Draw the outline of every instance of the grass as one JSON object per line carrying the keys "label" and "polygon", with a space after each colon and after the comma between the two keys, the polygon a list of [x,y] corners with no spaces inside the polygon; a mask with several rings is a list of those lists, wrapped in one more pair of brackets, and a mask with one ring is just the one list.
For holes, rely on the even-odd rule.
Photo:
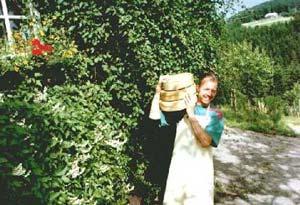
{"label": "grass", "polygon": [[277,135],[281,135],[295,137],[296,135],[287,125],[286,119],[290,120],[291,121],[299,123],[296,118],[288,117],[289,118],[284,117],[280,119],[280,117],[274,118],[268,114],[263,113],[255,111],[247,110],[240,110],[236,112],[228,106],[223,106],[222,109],[225,119],[225,124],[230,127],[236,127],[245,130],[250,130],[262,133]]}

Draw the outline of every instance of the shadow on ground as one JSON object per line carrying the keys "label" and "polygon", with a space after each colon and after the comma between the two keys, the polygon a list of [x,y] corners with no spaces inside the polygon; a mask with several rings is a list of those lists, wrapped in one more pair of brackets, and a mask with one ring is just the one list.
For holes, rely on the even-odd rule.
{"label": "shadow on ground", "polygon": [[300,204],[300,138],[294,138],[290,137],[266,135],[249,131],[245,131],[233,128],[226,128],[221,142],[218,148],[214,150],[215,157],[214,157],[216,181],[216,192],[215,197],[216,205],[268,205],[293,205]]}

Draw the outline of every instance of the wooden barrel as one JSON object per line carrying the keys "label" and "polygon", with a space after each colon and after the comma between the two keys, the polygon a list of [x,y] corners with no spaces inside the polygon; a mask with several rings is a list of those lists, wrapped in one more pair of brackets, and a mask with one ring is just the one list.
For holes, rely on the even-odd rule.
{"label": "wooden barrel", "polygon": [[162,90],[167,91],[174,91],[189,87],[190,86],[194,84],[194,82],[193,75],[190,73],[182,73],[178,74],[170,75],[166,78],[168,79],[162,83]]}
{"label": "wooden barrel", "polygon": [[186,108],[184,100],[186,93],[189,93],[192,98],[192,100],[196,102],[196,84],[195,86],[193,75],[190,73],[180,73],[182,74],[169,75],[166,80],[162,83],[162,89],[160,95],[160,109],[167,112],[176,111],[182,110]]}

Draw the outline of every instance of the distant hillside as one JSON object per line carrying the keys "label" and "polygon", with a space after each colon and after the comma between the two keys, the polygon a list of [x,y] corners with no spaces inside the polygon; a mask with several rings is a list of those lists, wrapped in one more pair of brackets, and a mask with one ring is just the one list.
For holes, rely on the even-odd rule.
{"label": "distant hillside", "polygon": [[272,0],[260,4],[253,7],[240,12],[230,18],[229,21],[234,22],[246,23],[264,18],[265,14],[273,12],[279,13],[282,16],[289,16],[295,13],[300,11],[300,0]]}
{"label": "distant hillside", "polygon": [[242,26],[247,27],[265,26],[269,26],[275,23],[282,23],[289,22],[295,18],[291,17],[286,17],[278,16],[280,17],[272,18],[264,18],[259,20],[253,21],[247,23],[243,23]]}

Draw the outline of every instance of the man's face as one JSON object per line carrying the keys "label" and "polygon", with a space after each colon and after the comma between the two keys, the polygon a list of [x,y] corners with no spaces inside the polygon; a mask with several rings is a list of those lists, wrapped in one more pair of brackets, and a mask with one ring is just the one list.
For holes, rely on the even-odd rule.
{"label": "man's face", "polygon": [[213,99],[215,98],[217,91],[217,82],[209,80],[204,80],[201,84],[198,89],[198,101],[201,105],[206,106],[208,106]]}

